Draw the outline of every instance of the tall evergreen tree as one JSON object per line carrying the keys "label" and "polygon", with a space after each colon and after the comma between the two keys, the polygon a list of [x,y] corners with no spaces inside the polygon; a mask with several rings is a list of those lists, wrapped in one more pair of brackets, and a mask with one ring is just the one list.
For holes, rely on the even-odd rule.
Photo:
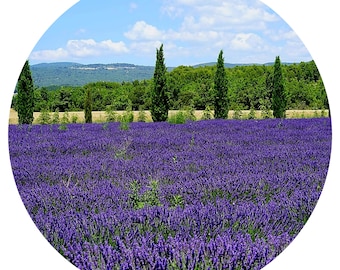
{"label": "tall evergreen tree", "polygon": [[34,118],[33,114],[34,110],[34,86],[28,59],[26,61],[19,77],[17,84],[17,109],[19,121],[19,124],[32,124]]}
{"label": "tall evergreen tree", "polygon": [[214,81],[214,89],[215,93],[214,102],[214,117],[217,119],[227,119],[228,117],[228,113],[229,109],[228,104],[228,82],[225,70],[224,64],[223,51],[221,50],[218,57],[215,76]]}
{"label": "tall evergreen tree", "polygon": [[85,123],[92,123],[92,97],[91,90],[90,88],[86,88],[85,93],[84,111],[85,117]]}
{"label": "tall evergreen tree", "polygon": [[286,93],[284,87],[282,72],[281,63],[279,56],[277,56],[275,60],[274,67],[273,79],[272,86],[273,90],[272,95],[272,102],[273,116],[276,118],[285,118],[286,115],[285,115],[287,103],[287,98]]}
{"label": "tall evergreen tree", "polygon": [[154,84],[153,89],[151,95],[151,112],[152,118],[154,122],[162,121],[166,121],[168,117],[169,103],[166,75],[166,67],[164,62],[163,47],[163,43],[156,51],[156,62],[154,74]]}

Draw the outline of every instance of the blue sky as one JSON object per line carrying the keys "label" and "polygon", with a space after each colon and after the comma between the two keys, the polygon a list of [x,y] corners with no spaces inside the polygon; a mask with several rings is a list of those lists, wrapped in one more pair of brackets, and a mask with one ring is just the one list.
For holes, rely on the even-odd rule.
{"label": "blue sky", "polygon": [[191,65],[216,61],[219,51],[223,49],[225,62],[232,63],[259,63],[274,62],[276,55],[280,56],[282,62],[295,62],[308,61],[312,59],[307,49],[292,29],[274,12],[262,2],[255,0],[154,0],[81,0],[67,11],[49,28],[36,45],[29,58],[31,64],[66,61],[86,64],[97,63],[129,63],[141,65],[154,65],[156,49],[163,43],[166,66]]}

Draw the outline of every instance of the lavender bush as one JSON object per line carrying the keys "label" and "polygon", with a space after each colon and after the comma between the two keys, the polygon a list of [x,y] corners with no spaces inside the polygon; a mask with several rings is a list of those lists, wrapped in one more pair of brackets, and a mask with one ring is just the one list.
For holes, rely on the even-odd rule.
{"label": "lavender bush", "polygon": [[68,124],[65,130],[58,129],[58,125],[9,126],[9,145],[11,162],[16,183],[23,202],[37,227],[52,245],[68,260],[80,269],[261,269],[283,251],[304,226],[316,205],[326,178],[331,150],[331,123],[329,118],[316,119],[218,120],[191,122],[181,125],[173,125],[165,122],[155,123],[131,123],[128,130],[122,130],[117,123],[110,123],[104,128],[99,124]]}

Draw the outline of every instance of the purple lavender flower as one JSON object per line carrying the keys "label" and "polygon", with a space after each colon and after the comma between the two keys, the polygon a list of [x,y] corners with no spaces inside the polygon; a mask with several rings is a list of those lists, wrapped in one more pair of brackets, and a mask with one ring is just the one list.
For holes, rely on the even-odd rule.
{"label": "purple lavender flower", "polygon": [[260,269],[269,263],[288,246],[304,226],[316,205],[326,179],[331,149],[331,123],[329,118],[321,119],[287,119],[283,121],[275,119],[257,121],[215,120],[193,122],[181,125],[172,125],[168,123],[131,123],[129,130],[120,130],[118,123],[110,123],[105,130],[100,124],[69,124],[66,131],[58,130],[57,126],[9,126],[9,150],[14,177],[23,202],[37,227],[55,249],[79,269]]}

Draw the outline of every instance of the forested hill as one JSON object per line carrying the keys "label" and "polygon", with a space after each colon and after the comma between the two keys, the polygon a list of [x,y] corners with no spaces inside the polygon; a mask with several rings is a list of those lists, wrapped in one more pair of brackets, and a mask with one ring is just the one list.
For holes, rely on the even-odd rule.
{"label": "forested hill", "polygon": [[154,70],[154,66],[140,66],[126,63],[106,64],[91,64],[85,65],[77,63],[65,62],[59,62],[55,63],[46,63],[31,65],[31,71],[35,86],[39,87],[62,86],[82,86],[88,83],[101,81],[114,82],[131,82],[135,80],[143,80],[152,78]]}
{"label": "forested hill", "polygon": [[[84,94],[87,89],[92,90],[93,104],[93,111],[105,111],[110,105],[119,110],[125,110],[129,105],[134,110],[141,108],[148,111],[152,103],[151,96],[153,85],[153,67],[144,67],[144,73],[142,67],[128,64],[116,64],[106,68],[110,65],[82,65],[71,63],[57,63],[53,64],[43,64],[33,66],[33,72],[39,68],[46,71],[50,68],[52,70],[62,70],[53,76],[62,80],[67,75],[78,81],[78,87],[74,82],[67,86],[37,87],[34,92],[35,102],[35,111],[47,110],[52,111],[79,111],[84,109]],[[187,107],[192,107],[198,110],[203,110],[207,107],[214,108],[214,79],[216,66],[209,63],[198,66],[180,66],[172,69],[166,74],[167,78],[168,92],[171,110],[176,110]],[[229,110],[248,110],[252,108],[256,110],[265,110],[271,108],[271,102],[273,65],[269,63],[260,65],[240,65],[227,68]],[[323,82],[314,61],[295,64],[282,64],[282,71],[285,90],[287,97],[287,109],[292,110],[315,109],[328,109],[328,100]],[[114,71],[125,74],[125,82],[114,81]],[[145,75],[144,79],[140,79],[136,76],[127,78],[127,74],[138,71],[140,76]],[[106,71],[110,76],[100,78],[95,74]],[[14,95],[12,106],[16,108],[17,95]],[[86,74],[89,82],[83,85],[84,81],[79,81],[87,77],[80,74]],[[149,68],[149,75],[146,75]]]}
{"label": "forested hill", "polygon": [[[39,87],[66,86],[82,86],[88,83],[101,81],[112,82],[132,82],[136,80],[147,80],[153,78],[154,66],[143,66],[125,63],[105,64],[93,64],[85,65],[77,63],[67,62],[57,62],[55,63],[46,63],[31,65],[31,70],[35,86]],[[228,68],[232,68],[238,66],[242,66],[253,65],[251,64],[235,64],[227,63],[224,65]],[[212,66],[216,64],[214,61],[210,63],[206,63],[195,65],[194,67]],[[168,67],[169,71],[173,70],[173,67]],[[267,63],[263,65],[271,65],[274,63]]]}

